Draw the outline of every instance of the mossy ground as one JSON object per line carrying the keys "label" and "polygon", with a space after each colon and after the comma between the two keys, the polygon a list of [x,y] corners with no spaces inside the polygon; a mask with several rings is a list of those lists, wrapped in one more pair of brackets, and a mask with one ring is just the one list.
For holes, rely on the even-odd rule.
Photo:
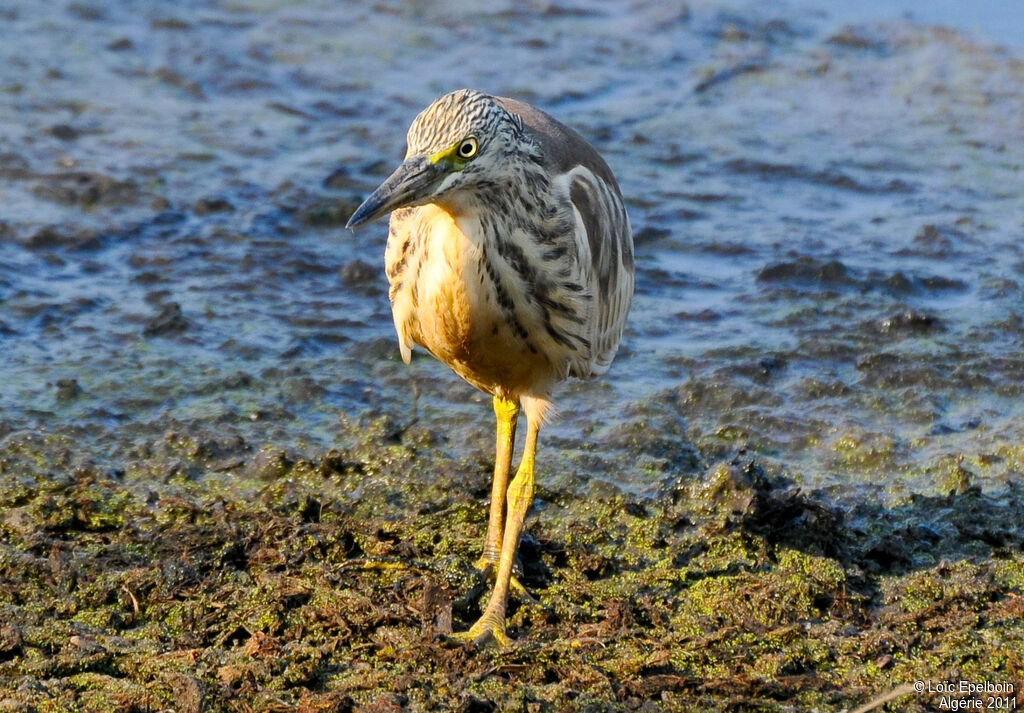
{"label": "mossy ground", "polygon": [[[960,495],[919,497],[892,508],[864,502],[843,509],[820,494],[804,494],[742,454],[682,478],[650,500],[611,494],[588,497],[542,490],[521,549],[523,579],[539,603],[512,603],[508,627],[516,642],[507,650],[469,650],[444,636],[471,624],[489,585],[473,568],[485,529],[486,468],[445,461],[426,435],[370,432],[360,445],[306,460],[263,449],[213,466],[189,439],[168,438],[166,452],[135,460],[122,471],[104,472],[76,458],[73,445],[55,439],[9,436],[0,461],[0,711],[531,711],[844,711],[914,680],[1012,682],[1020,696],[1024,669],[1024,495],[1012,483],[995,495],[968,488]],[[886,710],[934,711],[938,698],[910,692],[886,704]]]}

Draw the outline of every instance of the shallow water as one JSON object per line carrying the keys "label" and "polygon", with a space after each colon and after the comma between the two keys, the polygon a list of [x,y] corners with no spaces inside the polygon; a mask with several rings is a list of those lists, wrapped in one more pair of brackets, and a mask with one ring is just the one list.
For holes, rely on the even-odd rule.
{"label": "shallow water", "polygon": [[859,18],[804,3],[770,9],[747,3],[693,3],[683,10],[639,1],[618,12],[568,2],[482,11],[470,2],[442,13],[426,3],[381,3],[341,12],[333,2],[74,4],[54,9],[28,1],[4,5],[0,67],[0,438],[32,429],[68,435],[88,457],[115,467],[144,455],[169,432],[200,434],[213,464],[261,443],[308,454],[344,444],[344,424],[389,417],[399,432],[413,420],[441,438],[432,445],[485,470],[492,429],[489,401],[426,357],[406,368],[397,357],[382,268],[384,224],[350,233],[342,227],[352,209],[402,157],[405,128],[418,111],[443,91],[468,85],[529,100],[582,131],[609,160],[627,198],[637,242],[637,293],[623,346],[609,375],[597,382],[567,384],[555,397],[561,415],[542,437],[545,476],[552,487],[584,487],[592,478],[645,493],[744,447],[800,483],[845,492],[944,492],[963,475],[989,489],[1024,473],[1024,429],[1021,282],[1024,277],[1024,68],[1020,49],[910,19]]}

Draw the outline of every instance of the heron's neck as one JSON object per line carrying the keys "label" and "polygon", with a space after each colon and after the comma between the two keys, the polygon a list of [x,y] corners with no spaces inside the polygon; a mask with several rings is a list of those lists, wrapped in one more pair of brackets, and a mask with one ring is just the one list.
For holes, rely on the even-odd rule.
{"label": "heron's neck", "polygon": [[471,190],[462,191],[447,197],[442,207],[461,225],[475,228],[468,231],[473,239],[502,239],[523,233],[542,237],[564,231],[572,216],[565,213],[565,201],[560,199],[556,188],[542,170],[529,168],[521,169],[518,174],[476,186]]}

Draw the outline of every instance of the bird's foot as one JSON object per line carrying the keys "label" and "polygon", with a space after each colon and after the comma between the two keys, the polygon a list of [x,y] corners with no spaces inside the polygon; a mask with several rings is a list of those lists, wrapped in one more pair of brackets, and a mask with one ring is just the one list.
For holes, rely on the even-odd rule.
{"label": "bird's foot", "polygon": [[482,647],[495,644],[498,648],[504,648],[510,645],[511,641],[505,632],[504,615],[495,613],[488,610],[481,617],[468,631],[458,632],[451,635],[453,639],[467,643],[471,643],[477,647]]}
{"label": "bird's foot", "polygon": [[[475,567],[480,571],[493,583],[495,579],[498,566],[498,559],[489,559],[486,555],[482,555],[475,563]],[[510,578],[509,588],[511,593],[515,595],[519,600],[531,603],[538,603],[538,599],[535,599],[513,573]]]}

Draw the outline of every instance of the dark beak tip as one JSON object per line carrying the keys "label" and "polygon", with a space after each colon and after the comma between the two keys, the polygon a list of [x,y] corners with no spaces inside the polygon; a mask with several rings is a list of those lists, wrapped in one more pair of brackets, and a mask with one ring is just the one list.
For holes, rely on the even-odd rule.
{"label": "dark beak tip", "polygon": [[352,213],[345,226],[345,229],[354,230],[368,222],[368,214],[372,212],[368,209],[366,200]]}
{"label": "dark beak tip", "polygon": [[346,224],[346,228],[351,230],[382,218],[404,205],[409,205],[413,199],[418,199],[429,186],[428,182],[434,178],[436,170],[423,159],[412,159],[403,163],[356,209]]}

